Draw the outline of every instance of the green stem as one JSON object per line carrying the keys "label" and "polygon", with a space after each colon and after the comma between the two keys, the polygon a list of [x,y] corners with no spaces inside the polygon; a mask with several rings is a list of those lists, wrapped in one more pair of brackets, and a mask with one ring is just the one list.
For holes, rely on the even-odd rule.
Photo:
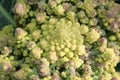
{"label": "green stem", "polygon": [[15,1],[16,0],[13,0],[11,4],[11,7],[9,13],[11,14],[12,13],[12,9],[14,5]]}
{"label": "green stem", "polygon": [[0,11],[3,16],[14,26],[16,26],[16,23],[13,19],[2,6],[0,4]]}

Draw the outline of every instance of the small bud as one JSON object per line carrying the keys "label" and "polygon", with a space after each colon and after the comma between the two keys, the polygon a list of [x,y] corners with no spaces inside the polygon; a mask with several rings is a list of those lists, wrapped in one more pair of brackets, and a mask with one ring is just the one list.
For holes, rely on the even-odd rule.
{"label": "small bud", "polygon": [[39,73],[41,77],[45,77],[49,75],[50,75],[50,68],[45,66],[43,67],[39,70]]}
{"label": "small bud", "polygon": [[32,75],[32,77],[31,75],[29,80],[41,80],[38,78],[40,77],[36,75]]}
{"label": "small bud", "polygon": [[60,80],[60,77],[57,71],[53,73],[53,78],[52,76],[53,80]]}
{"label": "small bud", "polygon": [[28,33],[21,28],[17,28],[15,32],[15,34],[17,38],[17,39],[21,40],[20,39],[24,38],[27,34]]}
{"label": "small bud", "polygon": [[63,3],[63,5],[62,3],[63,7],[67,13],[69,11],[71,6],[70,5],[69,3]]}
{"label": "small bud", "polygon": [[44,23],[46,19],[46,14],[44,13],[39,13],[36,15],[36,19],[38,23]]}
{"label": "small bud", "polygon": [[21,3],[16,3],[13,9],[13,12],[18,15],[21,16],[25,15],[27,12],[26,5]]}
{"label": "small bud", "polygon": [[32,49],[32,54],[35,58],[40,59],[41,55],[41,49],[38,47],[36,47]]}
{"label": "small bud", "polygon": [[120,23],[116,22],[113,22],[109,27],[108,25],[108,30],[110,30],[114,32],[119,32],[119,25]]}
{"label": "small bud", "polygon": [[55,1],[51,0],[49,0],[49,2],[48,3],[51,8],[52,8],[56,7],[57,3]]}
{"label": "small bud", "polygon": [[103,37],[99,39],[99,44],[102,45],[107,44],[107,39],[104,37]]}
{"label": "small bud", "polygon": [[31,41],[30,40],[27,44],[27,49],[29,50],[33,49],[36,45],[35,42]]}
{"label": "small bud", "polygon": [[64,9],[62,5],[58,5],[55,9],[55,14],[58,15],[64,15],[65,10]]}
{"label": "small bud", "polygon": [[90,43],[92,43],[96,41],[100,38],[100,34],[94,29],[92,30],[86,34],[86,40]]}
{"label": "small bud", "polygon": [[41,57],[40,62],[38,66],[39,74],[42,78],[43,77],[50,75],[50,70],[49,65],[50,65],[47,59],[46,58],[42,58]]}
{"label": "small bud", "polygon": [[119,79],[115,77],[110,80],[117,80]]}
{"label": "small bud", "polygon": [[12,48],[8,47],[3,47],[3,50],[1,52],[6,55],[7,55],[12,52]]}
{"label": "small bud", "polygon": [[3,63],[3,71],[7,72],[10,71],[11,67],[11,64],[7,62]]}

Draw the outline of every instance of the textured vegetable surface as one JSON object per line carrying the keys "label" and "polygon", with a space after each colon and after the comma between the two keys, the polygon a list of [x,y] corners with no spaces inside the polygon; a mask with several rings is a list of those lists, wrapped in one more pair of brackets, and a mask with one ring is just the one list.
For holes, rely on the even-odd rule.
{"label": "textured vegetable surface", "polygon": [[116,3],[112,0],[17,0],[15,5],[13,9],[14,17],[17,23],[15,31],[11,24],[6,26],[0,31],[0,80],[120,80],[120,74],[115,68],[120,61],[120,31],[120,5]]}

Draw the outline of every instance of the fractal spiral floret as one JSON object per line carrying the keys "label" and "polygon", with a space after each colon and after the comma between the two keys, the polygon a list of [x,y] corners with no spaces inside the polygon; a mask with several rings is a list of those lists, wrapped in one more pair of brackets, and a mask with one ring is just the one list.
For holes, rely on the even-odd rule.
{"label": "fractal spiral floret", "polygon": [[9,25],[4,26],[0,33],[0,80],[120,80],[120,72],[116,70],[117,63],[120,63],[120,5],[113,0],[16,0],[13,10],[14,18],[16,22],[16,27]]}

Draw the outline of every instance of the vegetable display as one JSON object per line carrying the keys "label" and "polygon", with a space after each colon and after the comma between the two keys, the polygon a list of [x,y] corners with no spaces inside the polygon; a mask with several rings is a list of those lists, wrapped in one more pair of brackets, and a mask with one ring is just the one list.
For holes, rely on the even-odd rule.
{"label": "vegetable display", "polygon": [[14,17],[17,24],[15,28],[11,25],[7,25],[3,27],[3,28],[0,32],[0,80],[120,80],[120,73],[115,68],[120,61],[120,8],[120,4],[116,3],[112,0],[17,0],[13,9]]}

